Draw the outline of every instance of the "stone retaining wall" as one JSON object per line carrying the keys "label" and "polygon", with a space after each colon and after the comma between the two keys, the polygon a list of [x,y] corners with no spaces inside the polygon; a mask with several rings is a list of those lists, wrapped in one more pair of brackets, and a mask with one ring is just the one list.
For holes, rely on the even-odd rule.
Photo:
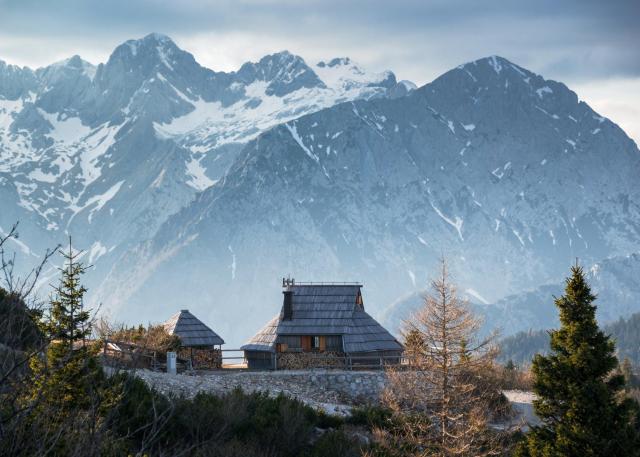
{"label": "stone retaining wall", "polygon": [[239,387],[248,392],[263,391],[273,395],[281,393],[309,402],[344,404],[348,405],[377,402],[386,382],[386,374],[382,371],[300,370],[265,372],[215,372],[172,375],[144,370],[138,370],[135,374],[163,393],[183,395],[190,397],[200,392],[224,393]]}
{"label": "stone retaining wall", "polygon": [[[198,392],[227,393],[240,386],[245,392],[263,391],[275,396],[280,393],[297,398],[310,405],[334,414],[349,415],[352,406],[378,402],[380,395],[386,384],[387,379],[384,371],[301,370],[297,371],[233,372],[223,370],[214,372],[172,375],[146,370],[136,370],[136,375],[165,394],[183,395],[189,397],[195,396]],[[528,392],[506,391],[507,399],[514,405],[515,416],[507,420],[513,425],[516,421],[536,423],[531,404],[534,395]]]}

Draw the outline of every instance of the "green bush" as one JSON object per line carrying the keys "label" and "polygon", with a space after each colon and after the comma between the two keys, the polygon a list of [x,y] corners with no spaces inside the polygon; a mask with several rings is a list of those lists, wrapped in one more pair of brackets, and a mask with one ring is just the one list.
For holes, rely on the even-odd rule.
{"label": "green bush", "polygon": [[361,449],[357,442],[353,439],[348,437],[344,431],[340,430],[335,430],[326,433],[315,443],[311,452],[311,457],[357,457],[361,455]]}
{"label": "green bush", "polygon": [[[314,409],[295,399],[282,395],[271,397],[264,393],[246,393],[238,389],[223,395],[200,393],[192,398],[165,396],[136,377],[123,372],[103,379],[95,391],[100,393],[96,435],[92,437],[75,436],[74,430],[80,430],[75,422],[85,420],[89,412],[79,409],[69,416],[69,423],[60,424],[58,444],[51,455],[68,455],[69,449],[82,449],[93,439],[96,449],[84,455],[99,455],[103,457],[126,455],[188,455],[196,457],[279,457],[357,456],[361,454],[361,447],[348,430],[357,430],[359,434],[378,426],[384,428],[392,424],[390,412],[382,408],[371,407],[355,409],[353,417],[346,420]],[[46,409],[26,425],[24,442],[47,423]],[[39,455],[37,440],[33,440],[33,455]],[[0,451],[0,455],[11,455],[11,451]],[[21,455],[31,455],[26,447]]]}
{"label": "green bush", "polygon": [[109,422],[108,427],[115,436],[120,437],[132,443],[141,443],[151,434],[155,431],[154,427],[158,427],[167,421],[166,417],[172,410],[172,406],[168,399],[155,390],[150,388],[145,382],[138,378],[125,373],[121,373],[108,379],[108,383],[118,397],[115,406],[105,414]]}
{"label": "green bush", "polygon": [[380,428],[385,428],[389,426],[392,420],[393,413],[388,408],[377,406],[365,406],[353,409],[351,415],[347,420],[348,423],[356,425],[362,425],[371,428],[377,427]]}
{"label": "green bush", "polygon": [[[245,393],[238,389],[220,396],[201,392],[191,399],[180,397],[168,398],[151,389],[142,380],[123,374],[111,378],[110,383],[120,387],[121,398],[111,414],[111,429],[115,439],[125,440],[131,453],[143,449],[151,455],[171,453],[177,453],[185,449],[191,449],[190,455],[263,455],[276,456],[325,455],[316,453],[317,446],[324,448],[329,445],[322,440],[312,445],[315,428],[340,427],[345,421],[315,410],[300,401],[281,395],[272,398],[263,393]],[[343,439],[336,446],[347,446]],[[344,454],[331,454],[337,457]]]}
{"label": "green bush", "polygon": [[316,426],[322,429],[337,429],[343,426],[346,422],[344,418],[336,415],[327,414],[326,412],[322,411],[318,411],[314,410],[315,416],[315,420]]}
{"label": "green bush", "polygon": [[16,350],[40,349],[44,343],[44,336],[36,323],[41,316],[40,310],[29,308],[22,298],[17,293],[11,293],[0,287],[0,344]]}

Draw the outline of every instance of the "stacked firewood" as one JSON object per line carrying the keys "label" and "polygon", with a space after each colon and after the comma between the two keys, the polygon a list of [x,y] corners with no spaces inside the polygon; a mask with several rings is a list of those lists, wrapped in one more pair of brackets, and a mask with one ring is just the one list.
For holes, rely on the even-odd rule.
{"label": "stacked firewood", "polygon": [[179,359],[191,360],[193,370],[194,369],[199,369],[203,370],[212,369],[222,369],[222,355],[220,349],[209,349],[181,348],[178,352]]}
{"label": "stacked firewood", "polygon": [[344,353],[336,352],[283,352],[277,354],[277,368],[293,370],[317,368],[345,368],[345,360]]}

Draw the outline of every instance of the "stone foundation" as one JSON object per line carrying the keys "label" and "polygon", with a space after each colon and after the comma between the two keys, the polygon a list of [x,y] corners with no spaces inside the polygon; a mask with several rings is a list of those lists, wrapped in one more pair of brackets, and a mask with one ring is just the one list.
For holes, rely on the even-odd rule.
{"label": "stone foundation", "polygon": [[182,395],[191,397],[200,392],[223,393],[228,392],[238,387],[247,392],[262,391],[274,395],[281,393],[309,402],[346,404],[350,405],[377,402],[386,382],[386,374],[382,371],[303,370],[288,370],[269,372],[218,372],[172,375],[144,370],[138,370],[135,374],[164,394]]}

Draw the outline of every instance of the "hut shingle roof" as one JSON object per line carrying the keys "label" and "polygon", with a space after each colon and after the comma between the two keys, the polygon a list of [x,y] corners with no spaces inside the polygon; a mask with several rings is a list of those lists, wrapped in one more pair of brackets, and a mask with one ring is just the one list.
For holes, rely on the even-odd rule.
{"label": "hut shingle roof", "polygon": [[283,311],[271,320],[240,349],[274,352],[277,335],[342,335],[344,348],[347,353],[389,350],[402,350],[402,345],[383,327],[365,311],[362,305],[357,304],[357,298],[360,292],[361,285],[301,285],[297,284],[289,287],[292,292],[292,320],[283,320]]}
{"label": "hut shingle roof", "polygon": [[181,310],[164,323],[165,330],[170,334],[174,334],[179,337],[183,346],[188,347],[211,346],[224,344],[224,340],[206,325],[187,310]]}

